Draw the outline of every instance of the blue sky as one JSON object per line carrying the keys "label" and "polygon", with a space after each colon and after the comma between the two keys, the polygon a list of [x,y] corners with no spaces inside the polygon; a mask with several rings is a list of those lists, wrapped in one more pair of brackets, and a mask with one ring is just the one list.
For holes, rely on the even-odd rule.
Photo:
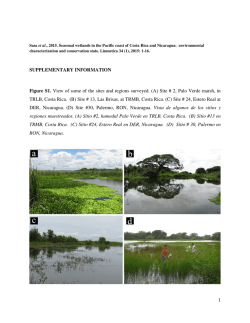
{"label": "blue sky", "polygon": [[32,165],[39,170],[53,170],[55,167],[55,170],[78,170],[82,168],[103,168],[107,169],[122,168],[123,166],[123,153],[122,149],[42,149],[38,151],[38,158],[31,158]]}
{"label": "blue sky", "polygon": [[49,229],[53,230],[56,235],[72,236],[80,240],[86,240],[90,239],[94,241],[99,239],[101,236],[106,238],[106,240],[113,241],[122,242],[123,236],[123,229],[122,216],[90,216],[38,216],[38,226],[30,225],[30,229],[36,227],[37,227],[40,233],[45,232]]}

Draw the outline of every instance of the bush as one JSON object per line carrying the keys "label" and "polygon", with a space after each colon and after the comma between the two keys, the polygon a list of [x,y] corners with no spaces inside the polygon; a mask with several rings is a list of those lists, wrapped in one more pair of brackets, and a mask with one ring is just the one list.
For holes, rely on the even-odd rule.
{"label": "bush", "polygon": [[221,171],[221,167],[219,166],[215,166],[211,168],[208,168],[206,171],[209,173],[216,172],[220,171],[219,172]]}
{"label": "bush", "polygon": [[203,168],[199,168],[197,169],[196,170],[196,174],[205,174],[206,172],[207,171]]}
{"label": "bush", "polygon": [[105,245],[109,245],[111,243],[109,241],[105,241]]}
{"label": "bush", "polygon": [[92,240],[86,240],[85,243],[87,245],[91,245],[92,244]]}

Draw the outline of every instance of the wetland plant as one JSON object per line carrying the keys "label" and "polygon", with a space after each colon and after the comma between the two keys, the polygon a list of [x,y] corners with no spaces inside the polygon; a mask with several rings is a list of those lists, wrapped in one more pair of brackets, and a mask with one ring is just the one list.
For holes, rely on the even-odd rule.
{"label": "wetland plant", "polygon": [[171,251],[172,257],[167,259],[165,264],[160,258],[161,251],[163,246],[158,244],[152,247],[147,246],[139,247],[135,244],[133,244],[134,248],[125,247],[125,259],[124,263],[125,273],[125,283],[138,283],[151,281],[151,283],[185,283],[220,284],[220,242],[215,245],[210,245],[207,243],[196,243],[197,251],[194,253],[191,252],[191,248],[188,248],[188,243],[171,243],[169,246],[169,254]]}
{"label": "wetland plant", "polygon": [[32,167],[31,163],[30,161],[29,176],[29,184],[30,182],[29,191],[29,204],[31,208],[38,200],[39,181],[39,175],[38,171],[33,168]]}
{"label": "wetland plant", "polygon": [[[122,214],[123,198],[113,190],[108,187],[76,181],[73,180],[80,177],[76,175],[69,175],[62,173],[57,176],[53,175],[46,175],[47,172],[43,172],[34,170],[30,170],[30,214]],[[94,199],[99,199],[106,197],[110,199],[97,201]],[[38,178],[39,180],[39,188],[38,185]]]}

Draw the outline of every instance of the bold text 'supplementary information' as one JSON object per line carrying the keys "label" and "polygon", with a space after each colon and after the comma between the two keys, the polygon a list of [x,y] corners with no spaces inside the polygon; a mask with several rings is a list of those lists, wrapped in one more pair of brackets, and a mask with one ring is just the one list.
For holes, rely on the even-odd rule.
{"label": "bold text 'supplementary information'", "polygon": [[221,90],[212,88],[208,89],[191,88],[183,89],[164,88],[128,89],[94,89],[90,88],[80,89],[37,89],[29,88],[29,117],[30,135],[66,135],[70,128],[117,128],[162,128],[167,127],[171,128],[182,127],[187,129],[202,128],[221,127],[222,123],[222,105]]}

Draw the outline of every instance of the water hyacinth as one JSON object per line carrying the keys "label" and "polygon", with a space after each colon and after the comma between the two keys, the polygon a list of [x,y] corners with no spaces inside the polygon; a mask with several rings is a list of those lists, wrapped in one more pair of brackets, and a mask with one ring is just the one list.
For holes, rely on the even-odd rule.
{"label": "water hyacinth", "polygon": [[[74,181],[75,178],[79,178],[79,174],[71,173],[70,175],[65,172],[52,172],[48,175],[45,174],[49,172],[36,171],[39,176],[39,186],[36,187],[36,199],[30,190],[30,200],[35,201],[35,203],[30,204],[30,214],[122,214],[123,210],[123,198],[113,190],[108,187],[76,181]],[[96,200],[94,199],[109,198],[104,200]],[[51,173],[56,174],[60,175],[51,175]],[[114,179],[111,176],[110,179]]]}

